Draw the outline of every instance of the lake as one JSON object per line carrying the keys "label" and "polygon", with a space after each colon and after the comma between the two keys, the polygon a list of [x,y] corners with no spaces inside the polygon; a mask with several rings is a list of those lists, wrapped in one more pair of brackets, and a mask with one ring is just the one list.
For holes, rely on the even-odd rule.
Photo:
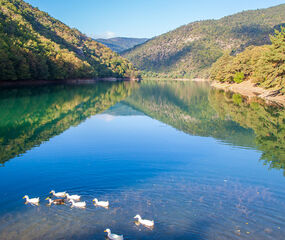
{"label": "lake", "polygon": [[[274,104],[268,105],[259,99],[247,99],[237,94],[213,89],[206,83],[163,81],[144,81],[140,83],[113,83],[40,85],[15,87],[1,87],[0,92],[0,190],[0,239],[6,240],[67,239],[105,239],[105,228],[110,228],[114,233],[123,234],[125,239],[218,239],[284,239],[285,233],[285,109]],[[71,208],[69,203],[62,206],[47,206],[46,198],[51,190],[66,191],[71,194],[79,194],[87,204],[86,209]],[[133,216],[140,214],[143,218],[156,221],[153,230],[135,224]],[[26,194],[32,197],[40,197],[40,206],[25,205],[22,197]],[[110,200],[109,210],[94,206],[91,200],[96,197],[100,200]]]}

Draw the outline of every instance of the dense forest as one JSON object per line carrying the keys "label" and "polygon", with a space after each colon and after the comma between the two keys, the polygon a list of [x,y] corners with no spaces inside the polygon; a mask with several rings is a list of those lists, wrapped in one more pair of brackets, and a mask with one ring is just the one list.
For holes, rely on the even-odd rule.
{"label": "dense forest", "polygon": [[248,47],[245,51],[232,57],[228,52],[224,55],[215,63],[213,65],[211,73],[211,79],[222,82],[236,83],[240,83],[247,80],[250,80],[256,83],[256,85],[277,90],[277,93],[285,93],[285,28],[282,26],[280,31],[276,30],[274,35],[270,36],[272,44],[268,45],[253,47]]}
{"label": "dense forest", "polygon": [[10,159],[24,153],[28,150],[55,136],[60,134],[72,126],[76,126],[88,118],[94,115],[106,110],[118,102],[124,99],[131,94],[132,90],[137,87],[136,83],[131,82],[113,83],[104,82],[96,85],[54,85],[12,88],[1,88],[0,93],[0,163],[4,163]]}
{"label": "dense forest", "polygon": [[147,41],[149,39],[145,38],[136,38],[118,37],[114,37],[116,38],[104,39],[95,39],[96,41],[101,43],[110,48],[114,51],[118,53],[120,53],[134,47],[135,46],[143,43]]}
{"label": "dense forest", "polygon": [[280,24],[285,23],[285,3],[278,6],[260,10],[246,11],[217,20],[200,21],[188,24],[169,32],[154,38],[122,54],[129,59],[140,69],[144,71],[144,77],[192,78],[195,77],[208,77],[210,72],[210,66],[226,52],[230,52],[232,56],[241,52],[248,47],[254,45],[258,46],[270,43],[269,35],[274,33],[274,29],[280,29]]}
{"label": "dense forest", "polygon": [[50,80],[77,78],[96,78],[105,77],[134,78],[138,77],[138,72],[129,61],[123,58],[102,44],[95,41],[76,30],[70,28],[61,22],[53,18],[46,13],[35,8],[21,0],[0,0],[0,80],[22,80],[31,79]]}

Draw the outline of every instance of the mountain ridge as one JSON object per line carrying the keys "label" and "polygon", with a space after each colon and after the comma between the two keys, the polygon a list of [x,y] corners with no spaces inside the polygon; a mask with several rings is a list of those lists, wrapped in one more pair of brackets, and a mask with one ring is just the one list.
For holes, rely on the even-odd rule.
{"label": "mountain ridge", "polygon": [[279,25],[285,23],[285,4],[280,5],[264,9],[246,11],[235,14],[216,20],[206,20],[193,22],[156,37],[121,54],[130,60],[137,67],[144,72],[144,77],[164,77],[179,78],[208,77],[211,65],[226,51],[230,51],[234,54],[242,51],[247,47],[251,45],[262,45],[270,43],[269,34],[274,33],[274,28],[278,28]]}
{"label": "mountain ridge", "polygon": [[146,38],[138,38],[120,37],[117,37],[113,38],[106,39],[100,38],[94,40],[98,42],[99,42],[110,48],[114,51],[118,53],[120,53],[134,47],[143,43],[150,39]]}

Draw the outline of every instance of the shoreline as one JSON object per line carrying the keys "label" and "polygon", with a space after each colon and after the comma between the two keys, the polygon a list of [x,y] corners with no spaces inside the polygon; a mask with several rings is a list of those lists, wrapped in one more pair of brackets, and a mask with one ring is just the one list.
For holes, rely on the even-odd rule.
{"label": "shoreline", "polygon": [[210,79],[198,78],[189,79],[187,78],[183,79],[185,78],[176,78],[178,79],[174,78],[143,78],[140,80],[145,81],[183,81],[187,82],[185,81],[201,82],[211,82],[211,80]]}
{"label": "shoreline", "polygon": [[249,99],[256,98],[264,99],[267,104],[275,104],[280,105],[285,108],[285,95],[278,94],[275,90],[266,89],[257,86],[249,80],[238,84],[236,83],[223,83],[204,78],[182,79],[175,79],[153,78],[144,78],[141,80],[162,81],[186,81],[201,82],[205,82],[209,83],[211,87],[218,89],[224,90],[225,91],[229,91],[243,95],[244,97],[248,97]]}
{"label": "shoreline", "polygon": [[285,95],[281,95],[272,90],[265,89],[257,86],[249,80],[238,84],[236,83],[231,84],[227,83],[222,83],[215,81],[211,82],[211,87],[213,87],[217,89],[221,89],[227,91],[238,93],[250,99],[253,98],[259,98],[264,99],[266,103],[270,104],[275,103],[284,107],[285,107]]}
{"label": "shoreline", "polygon": [[0,87],[13,86],[22,86],[37,85],[56,84],[93,84],[99,82],[139,82],[140,80],[141,79],[123,78],[116,78],[110,77],[108,78],[104,78],[84,79],[76,79],[56,80],[14,80],[0,81]]}

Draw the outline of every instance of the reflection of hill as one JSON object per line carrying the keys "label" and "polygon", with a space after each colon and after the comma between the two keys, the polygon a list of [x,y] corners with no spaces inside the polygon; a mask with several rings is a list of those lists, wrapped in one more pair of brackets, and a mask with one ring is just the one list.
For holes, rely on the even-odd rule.
{"label": "reflection of hill", "polygon": [[123,83],[117,84],[103,83],[92,85],[58,85],[40,86],[31,88],[1,89],[0,94],[0,164],[24,152],[56,135],[61,133],[70,127],[78,124],[87,118],[103,111],[130,95],[131,91],[131,83]]}
{"label": "reflection of hill", "polygon": [[193,135],[206,136],[211,136],[222,140],[227,143],[247,147],[254,147],[254,135],[252,130],[241,127],[240,125],[229,119],[220,119],[215,111],[209,103],[208,96],[210,89],[209,85],[206,83],[180,82],[159,82],[143,81],[140,88],[124,101],[131,106],[143,112],[151,117],[163,122],[185,132]]}
{"label": "reflection of hill", "polygon": [[222,91],[212,91],[209,98],[211,104],[216,110],[221,118],[225,119],[229,117],[245,128],[253,129],[256,136],[256,142],[257,148],[263,152],[261,159],[272,166],[270,167],[284,169],[285,167],[285,109],[280,107],[267,105],[260,100],[253,101],[248,101],[237,94],[225,93]]}
{"label": "reflection of hill", "polygon": [[107,114],[115,116],[132,116],[145,115],[141,112],[136,110],[128,105],[127,105],[123,103],[119,103],[115,105],[114,105],[104,112],[104,114]]}

